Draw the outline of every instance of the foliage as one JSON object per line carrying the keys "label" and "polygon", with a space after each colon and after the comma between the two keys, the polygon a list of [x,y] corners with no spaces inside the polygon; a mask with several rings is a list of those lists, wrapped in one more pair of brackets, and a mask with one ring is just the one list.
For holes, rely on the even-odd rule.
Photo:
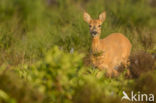
{"label": "foliage", "polygon": [[132,55],[131,54],[130,61],[130,65],[129,69],[131,73],[131,76],[134,78],[136,78],[141,77],[139,76],[150,71],[154,71],[156,67],[155,64],[155,57],[148,53],[141,51],[136,53]]}
{"label": "foliage", "polygon": [[24,81],[20,78],[19,77],[15,71],[9,70],[5,70],[0,73],[0,84],[1,82],[0,89],[0,103],[21,103],[19,102],[26,103],[42,103],[43,97],[43,96],[39,91],[34,89],[30,84],[25,81]]}
{"label": "foliage", "polygon": [[47,100],[50,101],[59,102],[63,102],[63,101],[71,98],[73,92],[73,88],[76,84],[76,77],[78,77],[78,73],[79,69],[81,69],[82,64],[80,60],[82,57],[82,55],[79,55],[75,53],[73,54],[65,53],[62,51],[61,51],[56,47],[55,47],[47,53],[45,57],[45,58],[35,65],[34,65],[30,68],[31,72],[33,69],[32,77],[33,75],[32,81],[42,87],[39,88],[43,88],[45,93],[47,94]]}
{"label": "foliage", "polygon": [[[152,86],[148,86],[149,81],[155,86],[155,72],[156,61],[155,56],[156,52],[156,8],[154,0],[86,0],[0,0],[0,75],[0,103],[79,103],[77,102],[85,103],[89,102],[90,103],[109,103],[120,102],[122,95],[122,91],[130,91],[132,90],[146,92],[150,91],[155,93],[155,89],[151,91]],[[130,71],[134,78],[128,79],[125,76],[125,67],[124,69],[119,77],[113,78],[109,78],[105,77],[105,72],[93,68],[84,64],[90,64],[84,62],[84,57],[87,61],[89,52],[90,52],[91,38],[89,34],[89,27],[83,20],[83,12],[84,10],[91,14],[92,18],[97,18],[102,11],[106,11],[106,19],[102,27],[102,33],[101,38],[105,37],[111,33],[116,32],[121,32],[131,41],[133,49],[132,50],[133,55],[130,58]],[[139,64],[135,64],[135,60],[139,60]],[[142,53],[136,51],[139,50],[146,51]]]}
{"label": "foliage", "polygon": [[[72,53],[66,53],[55,47],[48,52],[47,54],[46,52],[45,58],[33,65],[29,67],[27,67],[23,73],[20,73],[22,77],[26,80],[33,82],[34,86],[38,88],[40,91],[44,93],[46,97],[44,103],[51,102],[63,102],[61,103],[68,102],[74,102],[76,103],[80,101],[83,102],[87,101],[89,102],[93,102],[98,101],[102,103],[102,102],[107,101],[111,102],[110,98],[115,98],[111,100],[113,101],[116,100],[120,100],[117,98],[122,95],[121,91],[125,89],[126,90],[127,85],[133,83],[133,80],[126,80],[123,75],[117,78],[111,79],[104,77],[105,73],[104,72],[86,67],[82,64],[82,59],[83,55],[75,53],[71,54]],[[82,94],[84,94],[84,98],[82,98]],[[26,78],[29,77],[30,75],[30,78]],[[95,94],[96,91],[96,96]]]}

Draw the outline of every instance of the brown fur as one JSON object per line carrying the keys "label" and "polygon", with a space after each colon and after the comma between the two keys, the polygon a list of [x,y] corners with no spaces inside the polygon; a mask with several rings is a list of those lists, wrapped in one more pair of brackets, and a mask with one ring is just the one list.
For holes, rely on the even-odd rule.
{"label": "brown fur", "polygon": [[91,45],[92,52],[90,58],[91,58],[91,62],[93,65],[101,70],[105,69],[107,72],[108,76],[118,75],[118,73],[116,69],[121,63],[125,65],[125,67],[128,63],[128,59],[131,51],[131,47],[132,47],[130,42],[123,34],[119,33],[115,33],[111,34],[105,38],[104,39],[100,39],[101,30],[101,26],[103,22],[105,19],[105,13],[104,11],[101,15],[100,13],[99,19],[93,20],[88,13],[85,12],[84,15],[84,19],[90,26],[90,32],[92,33],[93,31],[98,33],[92,37],[92,47]]}

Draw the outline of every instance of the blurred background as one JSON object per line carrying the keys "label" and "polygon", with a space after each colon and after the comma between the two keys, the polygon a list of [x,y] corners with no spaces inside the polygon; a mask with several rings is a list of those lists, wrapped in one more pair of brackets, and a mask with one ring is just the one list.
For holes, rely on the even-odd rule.
{"label": "blurred background", "polygon": [[[121,102],[122,92],[123,90],[128,91],[140,91],[144,93],[152,93],[156,94],[156,75],[155,71],[156,67],[156,62],[155,58],[156,54],[156,0],[0,0],[0,103],[108,103]],[[106,19],[102,27],[102,33],[101,38],[105,37],[111,33],[116,32],[122,32],[131,42],[133,47],[132,51],[132,55],[130,58],[131,64],[129,68],[131,72],[131,78],[126,78],[124,72],[117,78],[106,78],[103,72],[98,71],[87,65],[88,55],[90,51],[91,39],[89,32],[89,25],[83,21],[83,11],[85,10],[94,18],[98,18],[98,16],[101,12],[106,11]],[[135,63],[136,60],[140,62]]]}

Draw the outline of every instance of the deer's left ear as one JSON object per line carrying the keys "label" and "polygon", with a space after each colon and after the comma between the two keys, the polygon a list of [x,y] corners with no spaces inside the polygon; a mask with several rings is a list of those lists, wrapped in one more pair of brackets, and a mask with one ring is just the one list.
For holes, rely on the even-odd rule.
{"label": "deer's left ear", "polygon": [[106,17],[106,12],[102,12],[99,16],[99,18],[103,23]]}

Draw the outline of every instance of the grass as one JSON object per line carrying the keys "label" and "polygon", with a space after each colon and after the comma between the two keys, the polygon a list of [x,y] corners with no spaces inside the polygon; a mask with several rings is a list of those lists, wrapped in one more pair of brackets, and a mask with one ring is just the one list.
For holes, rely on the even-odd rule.
{"label": "grass", "polygon": [[[155,69],[155,59],[151,59],[156,52],[156,8],[154,0],[132,0],[97,0],[99,1],[91,0],[26,0],[1,0],[0,3],[0,73],[0,82],[4,84],[0,86],[0,103],[26,103],[30,102],[35,103],[33,98],[35,96],[37,103],[67,103],[88,102],[93,103],[99,99],[99,103],[112,103],[121,99],[123,90],[129,91],[134,90],[138,91],[137,83],[141,84],[149,78],[154,78],[151,83],[155,84],[155,72],[150,72],[151,70]],[[130,66],[133,77],[134,77],[135,71],[142,71],[143,65],[150,73],[148,74],[139,72],[136,78],[127,79],[122,72],[119,77],[110,79],[105,77],[103,72],[94,69],[90,66],[86,66],[83,58],[87,58],[88,53],[90,52],[91,38],[89,32],[89,25],[83,21],[83,11],[85,10],[94,18],[98,18],[98,16],[102,11],[106,11],[106,19],[102,27],[101,39],[112,33],[117,32],[123,33],[131,42],[133,46],[131,60],[132,65]],[[134,60],[139,59],[141,63],[135,66]],[[144,54],[136,52],[141,50],[147,53]],[[6,99],[3,98],[2,94],[6,94]],[[148,92],[148,89],[145,90],[141,89],[141,91]],[[29,85],[24,86],[22,85],[26,83]],[[15,90],[11,90],[10,88],[16,88]],[[14,95],[14,93],[18,93],[19,95]],[[42,98],[36,98],[38,95]],[[28,95],[32,93],[32,97]],[[7,84],[11,84],[8,87]],[[38,94],[35,93],[37,90]],[[83,94],[83,97],[80,95]],[[140,59],[145,58],[147,59]]]}

